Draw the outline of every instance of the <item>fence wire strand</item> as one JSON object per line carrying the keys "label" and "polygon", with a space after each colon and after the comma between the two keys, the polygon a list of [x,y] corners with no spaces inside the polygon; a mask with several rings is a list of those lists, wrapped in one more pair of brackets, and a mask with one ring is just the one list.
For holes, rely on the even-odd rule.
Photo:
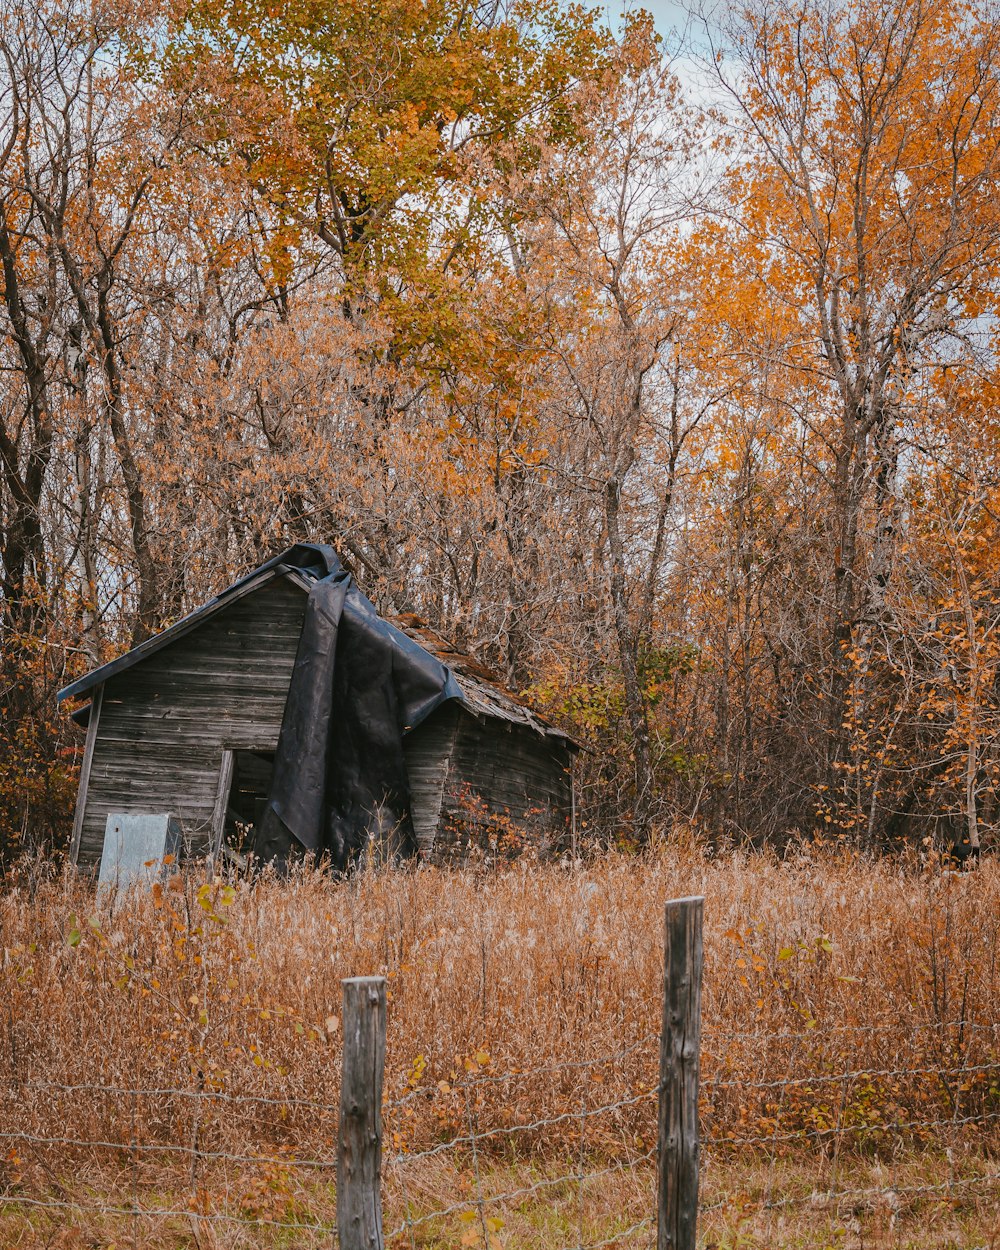
{"label": "fence wire strand", "polygon": [[[956,1151],[948,1166],[966,1173],[915,1185],[898,1175],[895,1143],[929,1140],[936,1148],[985,1141],[1000,1118],[1000,1057],[990,1038],[1000,1039],[1000,1023],[964,1021],[910,1026],[905,1045],[894,1028],[889,1063],[838,1067],[821,1054],[840,1035],[872,1038],[867,1058],[879,1058],[876,1041],[889,1026],[843,1026],[773,1034],[768,1047],[779,1047],[782,1079],[753,1079],[753,1060],[742,1055],[742,1066],[751,1068],[744,1080],[724,1048],[760,1034],[710,1031],[702,1038],[701,1098],[707,1130],[701,1138],[709,1190],[700,1215],[710,1219],[761,1217],[772,1239],[774,1215],[797,1208],[806,1214],[841,1204],[887,1205],[895,1210],[924,1201],[983,1201],[979,1192],[1000,1184],[1000,1171],[982,1171],[985,1155]],[[658,1094],[658,1034],[650,1031],[605,1055],[420,1084],[382,1102],[387,1131],[400,1121],[445,1137],[418,1149],[399,1144],[385,1155],[384,1177],[394,1223],[385,1240],[416,1250],[424,1230],[450,1236],[450,1221],[471,1221],[485,1250],[495,1250],[494,1213],[513,1218],[526,1207],[562,1204],[573,1229],[561,1250],[637,1248],[656,1227],[652,1213],[615,1231],[613,1210],[600,1210],[601,1227],[588,1226],[587,1195],[615,1177],[633,1177],[638,1201],[647,1201],[655,1188],[657,1149],[630,1129],[648,1122]],[[0,1187],[0,1201],[10,1210],[81,1214],[119,1221],[137,1248],[141,1221],[197,1220],[207,1225],[331,1237],[335,1220],[303,1216],[298,1199],[286,1218],[240,1206],[227,1185],[218,1208],[195,1192],[201,1168],[210,1184],[212,1164],[254,1170],[279,1169],[290,1177],[324,1176],[334,1170],[337,1102],[173,1084],[8,1081],[0,1099],[24,1114],[0,1132],[0,1141],[15,1150],[118,1153],[130,1169],[123,1190],[132,1203],[35,1192],[10,1181]],[[854,1122],[844,1111],[852,1086],[878,1082],[935,1092],[925,1114]],[[84,1099],[132,1100],[128,1116],[112,1135],[75,1135],[64,1130],[63,1104]],[[142,1161],[190,1160],[192,1206],[168,1198],[142,1205]],[[573,1076],[567,1109],[496,1123],[514,1105],[508,1095],[523,1085],[524,1096],[564,1073]],[[181,1140],[142,1140],[143,1108],[175,1099],[197,1119],[188,1144]],[[798,1191],[779,1177],[778,1160],[799,1147],[833,1159],[827,1188]],[[767,1170],[760,1197],[712,1190],[729,1153],[757,1154]],[[872,1141],[889,1152],[889,1182],[879,1185],[849,1184],[865,1177],[844,1168],[851,1146]],[[460,1200],[427,1209],[426,1198],[414,1199],[424,1169],[442,1166],[469,1187]],[[741,1110],[755,1098],[771,1111],[766,1133],[725,1130],[736,1092]],[[792,1116],[809,1113],[792,1097],[808,1091],[839,1090],[824,1113],[836,1116],[834,1123],[796,1126]],[[260,1152],[224,1149],[236,1116],[255,1126],[272,1112]],[[547,1159],[546,1143],[559,1161],[558,1172],[519,1184],[503,1170],[532,1158]],[[296,1152],[276,1144],[275,1125],[309,1125],[317,1149]],[[962,1032],[962,1045],[941,1063],[929,1063],[927,1036],[952,1038]],[[460,1118],[439,1123],[418,1113],[422,1104],[460,1112]],[[908,1049],[916,1061],[908,1066],[900,1058]],[[945,1095],[954,1112],[941,1115]],[[600,1088],[587,1078],[597,1072]]]}

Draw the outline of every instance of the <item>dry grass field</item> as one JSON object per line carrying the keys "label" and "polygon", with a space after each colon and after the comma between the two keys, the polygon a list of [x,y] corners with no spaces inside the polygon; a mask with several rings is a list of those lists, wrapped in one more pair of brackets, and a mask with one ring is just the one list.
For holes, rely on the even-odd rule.
{"label": "dry grass field", "polygon": [[640,859],[612,855],[578,868],[522,862],[495,870],[368,872],[338,883],[315,873],[250,886],[179,877],[110,911],[73,877],[15,881],[0,902],[1,1245],[25,1247],[299,1247],[331,1245],[341,977],[384,973],[390,985],[386,1080],[386,1227],[400,1248],[648,1246],[651,1204],[664,899],[695,893],[706,895],[703,1051],[703,1244],[707,1247],[980,1247],[1000,1245],[994,1173],[1000,1170],[1000,870],[992,863],[961,877],[927,866],[812,852],[790,861],[736,855],[714,859],[694,847],[670,846]]}

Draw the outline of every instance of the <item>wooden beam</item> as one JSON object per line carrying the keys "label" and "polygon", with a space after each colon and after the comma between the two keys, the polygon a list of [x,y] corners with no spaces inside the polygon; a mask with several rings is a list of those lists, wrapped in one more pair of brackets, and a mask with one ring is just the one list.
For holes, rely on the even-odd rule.
{"label": "wooden beam", "polygon": [[213,869],[217,868],[224,838],[225,824],[234,769],[235,751],[224,747],[221,755],[220,770],[210,830],[210,858]]}
{"label": "wooden beam", "polygon": [[336,1197],[339,1250],[384,1250],[380,1185],[382,1139],[381,1110],[386,1032],[386,979],[382,977],[350,978],[343,981],[343,1044],[340,1113],[338,1136]]}
{"label": "wooden beam", "polygon": [[579,856],[579,852],[577,828],[576,797],[575,756],[573,752],[569,752],[570,795],[571,811],[571,856],[574,867]]}
{"label": "wooden beam", "polygon": [[84,756],[82,762],[70,849],[70,861],[75,867],[78,859],[86,808],[90,776],[97,736],[104,691],[104,683],[95,688],[92,696],[90,717],[88,722]]}
{"label": "wooden beam", "polygon": [[657,1250],[696,1250],[699,1166],[698,1113],[700,1041],[700,1003],[703,957],[703,897],[693,897],[667,902],[665,920],[665,973],[661,1040],[658,1121],[658,1191]]}

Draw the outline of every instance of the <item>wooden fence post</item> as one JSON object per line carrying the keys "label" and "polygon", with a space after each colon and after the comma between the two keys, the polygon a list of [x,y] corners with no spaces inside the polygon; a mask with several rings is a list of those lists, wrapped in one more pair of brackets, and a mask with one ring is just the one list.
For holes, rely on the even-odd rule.
{"label": "wooden fence post", "polygon": [[384,1250],[380,1185],[382,1134],[381,1109],[386,1030],[386,979],[381,977],[343,979],[343,1050],[337,1160],[337,1222],[340,1250]]}
{"label": "wooden fence post", "polygon": [[658,1120],[658,1181],[657,1250],[695,1250],[699,1176],[698,1113],[700,1038],[700,999],[703,959],[703,897],[693,897],[667,902],[665,918],[665,974],[661,1039]]}

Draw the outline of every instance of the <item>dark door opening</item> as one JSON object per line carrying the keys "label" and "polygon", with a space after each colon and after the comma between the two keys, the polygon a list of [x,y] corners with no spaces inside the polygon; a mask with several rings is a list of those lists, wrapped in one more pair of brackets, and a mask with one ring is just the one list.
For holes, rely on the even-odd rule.
{"label": "dark door opening", "polygon": [[254,838],[264,813],[273,775],[274,752],[251,750],[233,750],[232,781],[231,780],[224,827],[224,845],[227,852],[241,861],[254,850]]}

